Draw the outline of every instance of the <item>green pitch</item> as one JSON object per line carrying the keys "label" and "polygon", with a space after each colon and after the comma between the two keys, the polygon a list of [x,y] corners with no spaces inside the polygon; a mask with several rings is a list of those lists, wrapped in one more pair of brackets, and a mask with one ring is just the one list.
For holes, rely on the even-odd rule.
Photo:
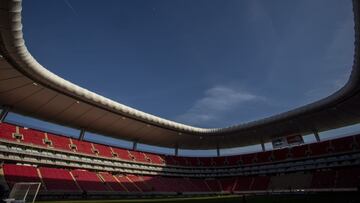
{"label": "green pitch", "polygon": [[175,202],[173,203],[180,202],[186,203],[199,202],[223,202],[227,203],[240,202],[238,201],[242,198],[241,197],[236,195],[233,195],[229,196],[220,196],[204,197],[200,197],[170,198],[164,198],[144,199],[133,199],[113,200],[78,200],[70,201],[72,200],[66,201],[38,201],[36,202],[43,203],[99,203],[97,202],[106,203],[141,203],[162,202],[166,202],[170,203]]}
{"label": "green pitch", "polygon": [[345,202],[356,203],[360,202],[360,193],[331,193],[319,194],[285,195],[272,195],[252,196],[248,196],[244,197],[239,195],[217,196],[203,197],[194,197],[172,198],[159,198],[137,199],[108,200],[83,200],[51,201],[36,201],[39,203],[149,203],[156,202],[177,203],[181,202],[182,203],[320,203],[324,202],[329,203],[340,203]]}

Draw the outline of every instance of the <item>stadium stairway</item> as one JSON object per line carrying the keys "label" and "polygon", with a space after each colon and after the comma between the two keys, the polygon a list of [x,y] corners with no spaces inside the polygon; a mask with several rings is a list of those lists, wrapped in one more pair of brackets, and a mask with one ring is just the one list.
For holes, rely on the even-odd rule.
{"label": "stadium stairway", "polygon": [[3,169],[3,165],[1,163],[0,168],[0,187],[1,187],[5,190],[9,190],[9,187],[5,179],[5,177]]}

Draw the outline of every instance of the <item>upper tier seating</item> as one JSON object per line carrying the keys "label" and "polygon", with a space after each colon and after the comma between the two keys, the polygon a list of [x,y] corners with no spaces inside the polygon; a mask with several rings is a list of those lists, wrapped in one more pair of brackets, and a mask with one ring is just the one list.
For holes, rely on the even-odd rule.
{"label": "upper tier seating", "polygon": [[324,141],[317,143],[313,143],[309,145],[310,151],[312,156],[316,156],[323,155],[328,153],[330,148],[330,141]]}
{"label": "upper tier seating", "polygon": [[228,165],[238,165],[241,161],[241,157],[236,155],[234,156],[230,156],[226,157],[227,166]]}
{"label": "upper tier seating", "polygon": [[47,190],[52,191],[79,191],[79,189],[76,184],[69,171],[68,170],[55,168],[40,167],[39,170],[43,181],[46,186]]}
{"label": "upper tier seating", "polygon": [[213,166],[220,166],[229,165],[225,163],[228,161],[226,161],[226,157],[212,157],[212,160]]}
{"label": "upper tier seating", "polygon": [[200,166],[200,163],[198,158],[196,157],[184,157],[185,160],[186,158],[186,162],[187,162],[189,166]]}
{"label": "upper tier seating", "polygon": [[55,135],[48,133],[47,134],[48,140],[51,141],[53,147],[56,149],[62,150],[71,151],[70,144],[70,138],[62,136]]}
{"label": "upper tier seating", "polygon": [[135,161],[146,163],[149,163],[150,162],[144,154],[143,152],[133,151],[129,151],[130,157],[133,157],[131,158]]}
{"label": "upper tier seating", "polygon": [[187,161],[186,157],[180,157],[172,156],[172,158],[175,162],[175,165],[188,166],[189,166],[189,162]]}
{"label": "upper tier seating", "polygon": [[199,165],[202,166],[207,166],[205,167],[211,166],[213,165],[213,161],[211,157],[202,157],[204,158],[199,158],[198,161]]}
{"label": "upper tier seating", "polygon": [[73,139],[71,139],[72,143],[76,146],[76,152],[79,152],[92,155],[95,155],[94,151],[92,147],[91,143],[85,141],[81,141]]}
{"label": "upper tier seating", "polygon": [[263,152],[257,153],[256,159],[257,161],[255,162],[259,163],[263,163],[270,162],[272,159],[272,151],[265,151],[267,152]]}
{"label": "upper tier seating", "polygon": [[124,160],[133,161],[133,160],[130,155],[128,151],[128,150],[117,148],[115,147],[111,147],[113,151],[116,155],[119,158]]}
{"label": "upper tier seating", "polygon": [[47,145],[44,141],[45,137],[45,133],[43,132],[38,131],[30,129],[20,127],[19,129],[19,133],[23,135],[23,139],[22,142],[30,144],[32,144],[46,147]]}
{"label": "upper tier seating", "polygon": [[146,153],[147,158],[149,158],[151,163],[160,164],[162,164],[160,165],[164,164],[164,161],[161,157],[161,156],[154,154],[150,153]]}
{"label": "upper tier seating", "polygon": [[172,158],[175,156],[165,155],[164,157],[164,161],[166,165],[178,165],[178,163]]}
{"label": "upper tier seating", "polygon": [[282,149],[274,150],[273,153],[274,161],[282,161],[287,159],[289,154],[289,150],[288,148],[284,148]]}
{"label": "upper tier seating", "polygon": [[167,165],[171,165],[193,167],[227,166],[255,164],[268,163],[290,159],[305,158],[309,156],[319,156],[330,155],[333,153],[340,153],[353,151],[354,149],[359,150],[360,135],[344,137],[332,140],[298,146],[270,151],[231,156],[223,157],[180,157],[168,155],[164,156],[150,153],[135,151],[113,147],[103,145],[79,140],[31,129],[20,127],[5,123],[0,123],[0,139],[2,139],[14,142],[19,142],[36,146],[76,152],[88,155],[109,158],[115,158],[127,161],[136,162],[147,164]]}
{"label": "upper tier seating", "polygon": [[250,164],[254,163],[254,161],[256,157],[256,153],[252,153],[254,154],[245,154],[240,156],[241,158],[241,163],[245,165],[246,164]]}
{"label": "upper tier seating", "polygon": [[86,191],[105,191],[109,189],[106,186],[97,175],[96,173],[84,170],[72,170],[71,172],[73,176],[74,177],[81,188]]}
{"label": "upper tier seating", "polygon": [[334,152],[343,152],[350,151],[352,150],[354,145],[354,141],[353,136],[348,136],[350,137],[345,137],[337,139],[331,141],[332,147],[334,150]]}
{"label": "upper tier seating", "polygon": [[10,124],[4,123],[0,123],[0,138],[5,139],[12,141],[16,140],[15,139],[13,136],[13,135],[16,131],[16,126]]}
{"label": "upper tier seating", "polygon": [[310,145],[299,145],[301,146],[297,146],[290,148],[290,153],[292,158],[304,158],[308,156],[309,146]]}
{"label": "upper tier seating", "polygon": [[97,150],[98,155],[101,156],[112,158],[113,156],[113,154],[110,148],[110,147],[99,144],[93,143],[94,149],[96,152]]}

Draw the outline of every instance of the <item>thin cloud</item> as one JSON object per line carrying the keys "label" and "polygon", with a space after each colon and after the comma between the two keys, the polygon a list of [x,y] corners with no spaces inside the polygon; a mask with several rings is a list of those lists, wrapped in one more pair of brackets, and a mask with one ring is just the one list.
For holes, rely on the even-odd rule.
{"label": "thin cloud", "polygon": [[76,11],[69,1],[68,0],[64,0],[64,2],[71,11],[76,15],[78,15]]}
{"label": "thin cloud", "polygon": [[241,104],[252,101],[263,101],[264,98],[248,92],[241,90],[229,87],[223,86],[215,86],[205,91],[203,97],[194,102],[193,106],[187,111],[183,114],[178,116],[176,120],[190,124],[195,125],[202,125],[212,121],[220,120],[223,115],[231,111],[235,108],[240,106]]}

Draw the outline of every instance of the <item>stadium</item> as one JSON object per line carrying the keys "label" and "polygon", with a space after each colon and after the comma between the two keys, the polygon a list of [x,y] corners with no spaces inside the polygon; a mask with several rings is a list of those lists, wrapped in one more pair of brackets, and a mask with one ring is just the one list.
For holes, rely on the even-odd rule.
{"label": "stadium", "polygon": [[[7,202],[198,202],[360,202],[360,134],[354,133],[336,138],[323,140],[318,136],[322,132],[360,124],[360,49],[360,3],[356,0],[352,0],[355,40],[351,76],[343,87],[329,96],[309,104],[262,119],[222,128],[202,128],[169,120],[129,107],[81,87],[54,74],[39,63],[31,54],[25,45],[22,22],[23,12],[21,0],[0,0],[0,103],[1,107],[0,122],[0,187],[1,198]],[[6,121],[9,112],[80,130],[77,137],[66,136],[65,132],[58,133],[13,122]],[[83,139],[87,132],[97,133],[106,137],[132,141],[131,149]],[[222,156],[221,149],[251,146],[259,145],[262,151]],[[137,146],[141,144],[174,149],[173,155],[140,151]],[[216,156],[179,156],[180,149],[197,150],[215,150]],[[313,134],[316,139],[314,143],[304,143],[303,135]],[[273,149],[265,150],[265,143],[272,143]]]}

